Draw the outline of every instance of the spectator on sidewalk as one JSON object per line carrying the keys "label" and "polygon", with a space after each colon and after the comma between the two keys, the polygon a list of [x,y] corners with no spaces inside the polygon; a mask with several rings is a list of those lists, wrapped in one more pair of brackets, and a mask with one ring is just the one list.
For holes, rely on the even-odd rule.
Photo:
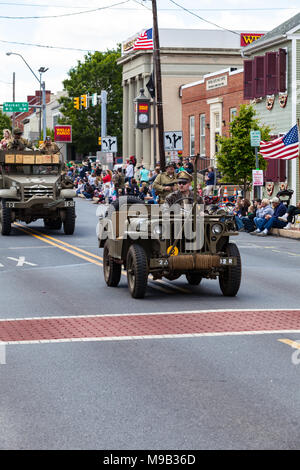
{"label": "spectator on sidewalk", "polygon": [[290,229],[292,224],[295,217],[295,216],[300,214],[300,199],[296,204],[296,206],[290,205],[288,207],[287,212],[282,216],[277,218],[281,221],[286,222],[287,222],[287,225],[283,228],[287,230]]}
{"label": "spectator on sidewalk", "polygon": [[264,225],[265,221],[265,217],[268,216],[272,217],[274,211],[270,204],[268,199],[263,199],[260,206],[257,210],[256,212],[256,216],[254,219],[254,223],[256,227],[255,231],[251,232],[251,235],[256,235],[262,231],[262,226]]}
{"label": "spectator on sidewalk", "polygon": [[276,197],[275,197],[271,200],[274,210],[274,211],[272,216],[268,214],[265,217],[263,222],[259,226],[260,231],[256,234],[259,236],[266,236],[268,235],[271,228],[284,228],[285,225],[286,227],[287,222],[278,219],[281,217],[286,213],[286,206]]}
{"label": "spectator on sidewalk", "polygon": [[205,196],[209,196],[212,195],[214,186],[215,184],[215,175],[213,167],[208,167],[208,171],[205,175],[205,182],[206,186],[204,190],[204,194]]}

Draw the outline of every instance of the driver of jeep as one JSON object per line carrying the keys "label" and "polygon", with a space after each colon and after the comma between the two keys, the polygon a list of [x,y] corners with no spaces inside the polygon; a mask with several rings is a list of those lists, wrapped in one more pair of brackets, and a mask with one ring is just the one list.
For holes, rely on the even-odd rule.
{"label": "driver of jeep", "polygon": [[[177,178],[177,185],[178,189],[170,194],[166,198],[165,203],[170,207],[175,204],[184,205],[185,201],[188,204],[192,204],[194,200],[194,192],[190,188],[192,181],[192,175],[185,171],[179,171]],[[197,193],[197,204],[203,204],[203,199]]]}

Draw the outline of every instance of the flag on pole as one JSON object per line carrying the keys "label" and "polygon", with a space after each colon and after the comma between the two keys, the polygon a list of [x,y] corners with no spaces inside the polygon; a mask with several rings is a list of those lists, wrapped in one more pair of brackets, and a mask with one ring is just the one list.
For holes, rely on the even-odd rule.
{"label": "flag on pole", "polygon": [[155,90],[154,77],[154,73],[153,70],[150,76],[149,80],[146,84],[146,86],[148,90],[151,97],[154,98],[155,96]]}
{"label": "flag on pole", "polygon": [[139,35],[134,44],[133,49],[133,50],[152,49],[153,49],[153,45],[152,28],[147,30],[146,30],[141,34]]}
{"label": "flag on pole", "polygon": [[296,124],[287,134],[276,139],[272,141],[267,142],[263,141],[260,142],[260,148],[259,153],[266,159],[278,159],[289,160],[295,158],[299,156],[299,145],[298,128]]}

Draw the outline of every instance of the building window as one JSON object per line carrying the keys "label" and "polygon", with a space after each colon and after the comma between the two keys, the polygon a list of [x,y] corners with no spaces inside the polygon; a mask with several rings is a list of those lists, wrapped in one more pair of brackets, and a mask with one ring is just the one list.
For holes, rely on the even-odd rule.
{"label": "building window", "polygon": [[205,114],[201,114],[200,117],[200,154],[201,156],[205,156],[206,155],[205,144]]}
{"label": "building window", "polygon": [[190,116],[190,155],[193,156],[195,155],[195,118],[194,116]]}
{"label": "building window", "polygon": [[215,123],[215,130],[218,131],[220,130],[220,114],[218,113],[214,113]]}
{"label": "building window", "polygon": [[230,122],[232,122],[237,115],[237,109],[235,108],[230,108]]}
{"label": "building window", "polygon": [[53,127],[58,125],[58,121],[60,117],[61,118],[62,116],[59,112],[58,114],[54,114],[52,115],[52,119]]}

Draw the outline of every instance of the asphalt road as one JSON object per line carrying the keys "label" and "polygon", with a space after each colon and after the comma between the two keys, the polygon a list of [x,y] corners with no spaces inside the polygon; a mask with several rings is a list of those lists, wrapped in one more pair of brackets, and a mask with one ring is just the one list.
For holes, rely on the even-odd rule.
{"label": "asphalt road", "polygon": [[[1,426],[0,449],[295,449],[299,448],[300,387],[299,368],[294,359],[297,352],[289,343],[278,340],[300,340],[300,332],[287,332],[169,338],[152,338],[123,341],[64,341],[55,343],[11,344],[5,346],[5,363],[0,364],[0,420]],[[242,233],[236,239],[242,255],[243,275],[240,291],[235,298],[223,298],[217,281],[204,280],[199,287],[188,286],[184,277],[172,282],[149,282],[146,298],[133,300],[128,292],[126,276],[122,276],[119,288],[106,288],[102,271],[102,251],[97,247],[96,230],[96,205],[80,199],[77,203],[77,223],[75,235],[68,237],[60,231],[46,232],[40,221],[29,225],[25,232],[15,227],[9,237],[2,237],[0,251],[1,319],[11,319],[162,312],[218,310],[225,309],[224,318],[230,318],[230,309],[300,309],[299,295],[300,275],[300,244],[298,240],[271,237],[261,238]]]}

